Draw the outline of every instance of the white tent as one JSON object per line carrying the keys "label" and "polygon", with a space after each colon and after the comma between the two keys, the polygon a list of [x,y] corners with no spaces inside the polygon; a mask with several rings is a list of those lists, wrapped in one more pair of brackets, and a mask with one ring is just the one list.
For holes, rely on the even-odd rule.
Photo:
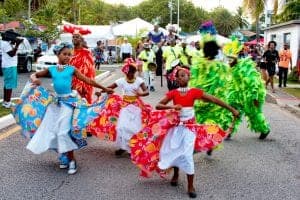
{"label": "white tent", "polygon": [[[218,34],[217,33],[216,39],[218,44],[221,45],[222,45],[231,41],[230,39]],[[187,36],[186,39],[187,43],[199,41],[201,40],[201,35],[199,34],[197,35]]]}
{"label": "white tent", "polygon": [[[94,47],[96,46],[96,42],[100,40],[109,40],[114,39],[114,35],[112,34],[112,30],[110,25],[77,25],[85,29],[89,29],[91,32],[91,34],[85,35],[83,36],[89,47]],[[63,33],[61,34],[60,35],[60,40],[63,42],[72,42],[72,35],[69,33]],[[64,25],[68,25],[77,26],[64,21],[61,23]]]}
{"label": "white tent", "polygon": [[[146,34],[151,30],[153,30],[153,25],[150,23],[140,18],[136,18],[129,21],[125,22],[121,24],[115,25],[112,29],[114,30],[112,31],[115,36],[136,36],[142,32],[145,31],[144,35],[145,34]],[[165,34],[167,31],[165,29],[161,28],[159,29]]]}

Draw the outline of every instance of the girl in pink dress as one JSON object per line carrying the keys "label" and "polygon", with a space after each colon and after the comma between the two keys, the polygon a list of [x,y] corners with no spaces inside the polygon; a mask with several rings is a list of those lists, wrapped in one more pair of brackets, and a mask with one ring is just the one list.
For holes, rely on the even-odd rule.
{"label": "girl in pink dress", "polygon": [[[188,193],[189,197],[194,198],[197,196],[193,185],[194,171],[193,152],[207,151],[220,144],[228,134],[215,125],[204,125],[196,124],[195,120],[193,107],[194,101],[199,99],[215,103],[231,111],[236,118],[239,114],[238,111],[215,97],[204,93],[201,89],[187,87],[189,79],[189,69],[178,67],[174,70],[173,75],[176,79],[180,87],[176,89],[169,91],[163,99],[157,104],[156,109],[161,110],[171,109],[168,111],[152,111],[148,125],[130,139],[131,155],[131,159],[141,170],[141,175],[149,177],[154,170],[162,174],[169,168],[174,168],[174,174],[170,184],[173,186],[178,186],[179,168],[187,174],[188,184]],[[172,100],[175,105],[166,105]]]}

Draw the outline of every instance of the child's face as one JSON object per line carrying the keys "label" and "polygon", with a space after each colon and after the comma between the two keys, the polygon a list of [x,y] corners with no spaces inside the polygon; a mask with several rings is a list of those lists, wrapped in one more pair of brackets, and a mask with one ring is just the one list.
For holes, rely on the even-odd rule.
{"label": "child's face", "polygon": [[180,87],[186,87],[188,83],[189,79],[189,75],[183,70],[179,70],[177,73],[177,81]]}
{"label": "child's face", "polygon": [[59,54],[58,56],[58,60],[60,64],[64,65],[69,63],[72,53],[71,54],[71,49],[67,48],[63,48]]}

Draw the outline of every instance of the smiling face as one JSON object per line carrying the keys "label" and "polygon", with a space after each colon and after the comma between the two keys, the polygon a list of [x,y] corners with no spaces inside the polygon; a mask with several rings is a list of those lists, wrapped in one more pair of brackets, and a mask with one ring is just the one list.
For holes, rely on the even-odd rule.
{"label": "smiling face", "polygon": [[68,64],[70,60],[72,53],[71,54],[71,49],[65,47],[65,48],[62,49],[57,56],[58,56],[58,63],[64,65]]}
{"label": "smiling face", "polygon": [[189,79],[189,75],[188,74],[185,70],[181,69],[182,70],[178,70],[176,75],[176,79],[180,87],[187,87]]}

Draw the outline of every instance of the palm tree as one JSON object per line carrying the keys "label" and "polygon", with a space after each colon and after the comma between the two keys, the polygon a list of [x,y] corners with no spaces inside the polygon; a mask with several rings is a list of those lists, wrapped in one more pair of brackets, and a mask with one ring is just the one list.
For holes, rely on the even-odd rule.
{"label": "palm tree", "polygon": [[236,24],[238,25],[238,28],[243,29],[244,27],[248,27],[249,26],[249,22],[243,17],[244,11],[243,13],[243,9],[242,7],[238,7],[237,12],[238,13],[234,16]]}
{"label": "palm tree", "polygon": [[267,0],[243,0],[243,6],[244,10],[250,14],[250,15],[254,20],[256,24],[256,40],[259,41],[259,20],[260,16],[263,12],[264,10],[265,4]]}
{"label": "palm tree", "polygon": [[300,19],[300,0],[291,0],[293,1],[289,1],[284,7],[284,9],[280,14],[276,16],[277,22],[281,23],[284,22],[297,19]]}

